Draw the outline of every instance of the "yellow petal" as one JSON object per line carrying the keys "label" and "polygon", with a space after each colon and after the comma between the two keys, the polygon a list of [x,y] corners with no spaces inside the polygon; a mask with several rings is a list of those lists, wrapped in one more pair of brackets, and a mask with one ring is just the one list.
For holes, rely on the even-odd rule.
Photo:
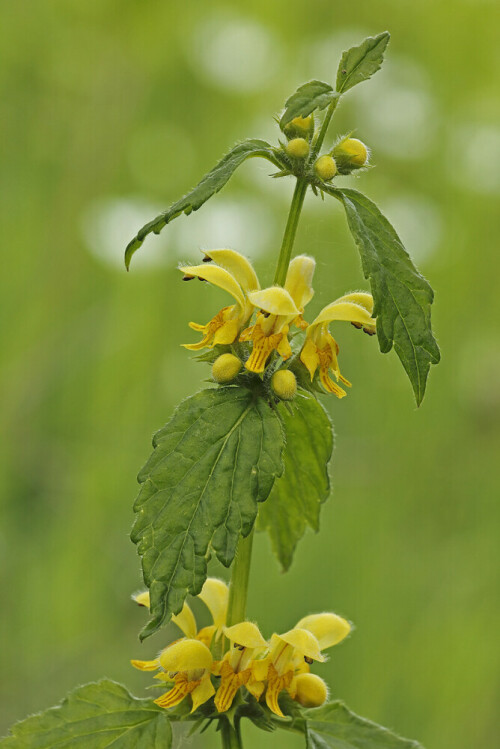
{"label": "yellow petal", "polygon": [[193,712],[202,704],[209,700],[215,692],[215,689],[209,677],[209,676],[200,681],[199,685],[195,687],[191,694],[193,706],[192,707],[191,712]]}
{"label": "yellow petal", "polygon": [[150,603],[150,596],[149,591],[144,591],[139,593],[132,595],[132,599],[140,606],[145,607],[149,609]]}
{"label": "yellow petal", "polygon": [[261,659],[253,660],[251,665],[253,678],[257,681],[265,681],[267,678],[268,670],[270,662],[268,657]]}
{"label": "yellow petal", "polygon": [[175,706],[180,703],[185,696],[196,689],[200,682],[198,681],[188,681],[185,675],[180,674],[175,677],[175,685],[170,691],[160,696],[158,699],[154,700],[155,703],[164,708],[170,708]]}
{"label": "yellow petal", "polygon": [[197,635],[197,627],[195,618],[192,611],[186,602],[184,603],[183,608],[179,614],[172,616],[172,622],[176,624],[186,636],[188,638],[194,639]]}
{"label": "yellow petal", "polygon": [[160,664],[159,659],[155,659],[147,661],[139,660],[130,660],[131,664],[136,668],[142,671],[153,671],[159,668]]}
{"label": "yellow petal", "polygon": [[316,370],[320,363],[317,346],[309,337],[307,337],[301,352],[300,357],[301,362],[305,365],[310,375],[312,381]]}
{"label": "yellow petal", "polygon": [[248,295],[249,300],[255,307],[273,315],[291,317],[291,320],[300,313],[288,291],[281,287],[274,286],[263,290],[251,292]]}
{"label": "yellow petal", "polygon": [[246,648],[254,648],[267,647],[268,644],[260,632],[259,628],[252,622],[245,621],[224,629],[224,634],[230,641]]}
{"label": "yellow petal", "polygon": [[205,280],[229,293],[238,303],[243,308],[245,305],[245,298],[242,290],[239,284],[233,276],[229,272],[222,268],[211,264],[204,264],[196,266],[183,266],[178,269],[188,276],[194,276]]}
{"label": "yellow petal", "polygon": [[314,635],[309,630],[296,627],[291,630],[283,634],[278,636],[278,638],[291,646],[304,656],[320,662],[324,662],[325,658],[321,653],[318,641]]}
{"label": "yellow petal", "polygon": [[213,659],[208,647],[198,640],[192,639],[183,639],[163,650],[159,657],[160,664],[166,672],[184,672],[199,669],[211,670]]}
{"label": "yellow petal", "polygon": [[331,647],[344,639],[351,632],[351,624],[343,618],[333,613],[326,613],[316,614],[307,616],[301,619],[296,626],[309,631],[315,636],[319,644],[321,650]]}
{"label": "yellow petal", "polygon": [[326,306],[318,315],[309,328],[309,330],[315,326],[325,323],[329,323],[335,321],[346,321],[371,326],[375,326],[375,321],[365,307],[355,303],[346,301],[336,301]]}
{"label": "yellow petal", "polygon": [[291,262],[289,266],[284,287],[289,293],[298,309],[302,310],[312,298],[314,294],[312,286],[312,280],[316,264],[313,258],[305,255],[301,255],[294,258]]}
{"label": "yellow petal", "polygon": [[195,638],[202,642],[208,647],[210,647],[213,638],[216,632],[216,628],[215,625],[209,625],[199,630]]}
{"label": "yellow petal", "polygon": [[285,717],[280,708],[278,702],[278,696],[282,690],[289,687],[293,679],[293,671],[288,671],[282,675],[278,675],[274,666],[270,663],[268,675],[268,684],[266,692],[266,702],[269,708],[277,715],[281,717]]}
{"label": "yellow petal", "polygon": [[237,692],[241,685],[246,683],[249,679],[251,675],[251,669],[249,668],[244,671],[235,674],[229,663],[225,660],[222,664],[220,672],[221,678],[221,682],[215,698],[215,706],[218,712],[225,712],[230,708]]}
{"label": "yellow petal", "polygon": [[335,299],[335,303],[344,302],[351,302],[358,305],[364,307],[372,316],[374,305],[373,297],[370,293],[364,292],[353,292],[348,294],[344,295],[336,300]]}
{"label": "yellow petal", "polygon": [[209,577],[206,580],[199,595],[198,596],[208,608],[212,616],[213,622],[216,628],[219,629],[224,625],[226,620],[229,591],[227,584],[220,579]]}
{"label": "yellow petal", "polygon": [[218,249],[214,250],[204,251],[205,255],[211,258],[215,263],[229,272],[237,281],[245,292],[252,291],[260,288],[259,281],[251,263],[242,254],[230,249]]}

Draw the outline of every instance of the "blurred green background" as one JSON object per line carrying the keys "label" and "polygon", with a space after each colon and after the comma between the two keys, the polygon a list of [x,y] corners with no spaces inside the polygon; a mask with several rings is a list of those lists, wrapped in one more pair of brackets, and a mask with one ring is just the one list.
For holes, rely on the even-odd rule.
{"label": "blurred green background", "polygon": [[[444,359],[432,372],[423,408],[415,409],[409,384],[395,355],[380,356],[375,341],[338,325],[342,371],[355,385],[345,400],[324,399],[335,423],[334,493],[324,509],[321,535],[307,534],[287,575],[281,574],[264,535],[257,539],[248,611],[267,634],[287,629],[306,613],[330,608],[350,618],[358,627],[320,672],[353,710],[437,749],[493,747],[499,680],[498,613],[498,476],[500,396],[497,302],[500,171],[498,4],[484,0],[405,1],[256,0],[252,3],[91,0],[2,0],[0,31],[2,271],[1,275],[3,464],[0,570],[2,596],[0,734],[14,721],[57,702],[72,686],[107,675],[142,695],[149,680],[129,666],[129,657],[151,657],[171,633],[165,632],[141,646],[136,638],[145,614],[130,603],[129,594],[140,587],[139,560],[129,538],[136,473],[150,452],[150,435],[168,419],[176,402],[199,387],[209,370],[191,360],[179,344],[196,339],[186,322],[208,320],[227,299],[209,285],[181,284],[177,262],[198,260],[200,247],[231,246],[250,256],[264,279],[270,280],[293,186],[292,181],[267,179],[270,164],[253,161],[243,166],[227,188],[192,217],[182,217],[143,246],[127,276],[121,263],[124,246],[140,225],[191,187],[234,142],[245,137],[278,138],[273,118],[296,86],[312,77],[333,81],[341,50],[387,28],[393,33],[385,65],[373,80],[352,90],[337,113],[331,136],[353,129],[373,150],[375,169],[350,182],[381,204],[436,291],[434,322]],[[318,264],[312,313],[343,292],[363,286],[359,261],[339,205],[307,197],[295,251],[315,254]],[[299,747],[294,737],[261,736],[249,725],[245,732],[248,746]],[[192,746],[217,746],[207,733]]]}

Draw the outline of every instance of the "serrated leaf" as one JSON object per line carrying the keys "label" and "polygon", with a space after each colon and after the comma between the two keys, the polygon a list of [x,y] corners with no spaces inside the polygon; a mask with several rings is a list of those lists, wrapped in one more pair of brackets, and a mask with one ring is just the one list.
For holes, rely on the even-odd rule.
{"label": "serrated leaf", "polygon": [[356,190],[328,188],[327,192],[343,202],[351,232],[359,249],[365,278],[369,279],[375,303],[374,314],[377,319],[377,333],[381,352],[387,353],[393,346],[407,373],[413,388],[417,405],[421,403],[425,392],[426,382],[431,364],[437,364],[440,359],[440,352],[431,329],[431,306],[434,294],[428,282],[416,269],[395,230],[373,202]]}
{"label": "serrated leaf", "polygon": [[156,434],[153,441],[154,451],[137,479],[143,485],[133,509],[137,513],[131,536],[141,555],[144,579],[150,590],[150,609],[152,618],[141,634],[142,639],[157,630],[164,620],[180,611],[187,594],[198,595],[207,575],[207,556],[210,546],[224,565],[229,566],[232,562],[240,535],[247,536],[252,529],[257,512],[257,503],[268,499],[275,477],[282,474],[283,433],[279,418],[266,402],[245,388],[226,387],[205,390],[183,401],[165,427]]}
{"label": "serrated leaf", "polygon": [[302,715],[306,722],[307,749],[423,749],[418,742],[401,738],[391,731],[353,713],[341,701],[334,701],[317,708],[303,710]]}
{"label": "serrated leaf", "polygon": [[121,685],[109,680],[102,681],[78,687],[67,696],[60,705],[30,717],[12,727],[10,736],[1,742],[3,749],[69,749],[77,746],[90,749],[169,749],[172,745],[172,731],[166,711],[154,704],[152,700],[135,698]]}
{"label": "serrated leaf", "polygon": [[273,548],[285,572],[290,567],[297,544],[304,534],[307,524],[315,531],[319,531],[319,517],[321,505],[328,497],[330,490],[328,467],[333,448],[333,436],[331,422],[322,405],[312,396],[304,396],[295,398],[291,414],[285,411],[282,414],[285,435],[284,470],[282,477],[276,480],[267,502],[260,507],[258,520],[259,528],[268,531]]}
{"label": "serrated leaf", "polygon": [[370,78],[373,74],[379,70],[382,64],[384,53],[390,39],[390,33],[386,31],[374,37],[368,37],[358,46],[353,47],[343,53],[338,69],[336,83],[337,93],[343,93],[357,84]]}
{"label": "serrated leaf", "polygon": [[217,164],[210,172],[205,175],[199,183],[182,198],[140,229],[137,234],[128,245],[125,251],[125,264],[128,271],[132,256],[140,247],[150,233],[158,234],[172,220],[183,213],[187,215],[197,210],[209,199],[223,188],[238,167],[247,159],[253,157],[261,157],[270,161],[279,168],[283,166],[277,158],[274,149],[265,140],[251,139],[238,144],[227,154]]}
{"label": "serrated leaf", "polygon": [[283,130],[289,122],[296,117],[300,116],[305,117],[317,109],[321,110],[328,106],[338,95],[333,89],[331,85],[321,81],[314,80],[300,86],[295,93],[288,98],[285,104],[285,111],[280,120],[280,128]]}

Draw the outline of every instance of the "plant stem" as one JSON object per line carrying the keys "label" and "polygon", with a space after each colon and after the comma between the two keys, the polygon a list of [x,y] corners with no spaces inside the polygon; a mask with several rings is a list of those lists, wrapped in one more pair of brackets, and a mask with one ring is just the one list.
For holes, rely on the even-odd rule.
{"label": "plant stem", "polygon": [[275,285],[283,286],[285,282],[299,219],[308,185],[308,181],[303,177],[297,179],[283,238],[274,280]]}
{"label": "plant stem", "polygon": [[245,620],[249,577],[254,530],[253,529],[246,538],[241,537],[239,541],[232,569],[231,579],[229,589],[229,595],[227,619],[227,626],[231,626]]}
{"label": "plant stem", "polygon": [[[288,269],[298,224],[304,200],[308,185],[308,180],[304,177],[298,177],[293,196],[283,238],[274,279],[274,285],[284,286]],[[330,122],[340,97],[333,100],[329,106],[321,127],[318,137],[313,146],[309,160],[310,163],[315,159],[325,139]]]}
{"label": "plant stem", "polygon": [[317,139],[314,144],[311,154],[311,159],[316,157],[320,150],[326,136],[328,128],[334,112],[338,103],[340,96],[333,100],[329,106],[321,127],[320,132]]}
{"label": "plant stem", "polygon": [[227,719],[222,719],[219,724],[223,749],[243,749],[240,735]]}

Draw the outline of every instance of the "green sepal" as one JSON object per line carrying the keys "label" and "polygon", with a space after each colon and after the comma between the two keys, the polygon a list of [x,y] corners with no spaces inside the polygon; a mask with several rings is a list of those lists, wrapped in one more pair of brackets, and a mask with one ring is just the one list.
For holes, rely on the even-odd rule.
{"label": "green sepal", "polygon": [[341,94],[359,83],[369,79],[373,74],[379,70],[382,64],[385,50],[390,40],[390,35],[388,31],[384,31],[375,37],[368,37],[358,46],[353,47],[343,53],[339,65],[337,74],[336,87],[338,94]]}
{"label": "green sepal", "polygon": [[77,746],[93,749],[168,749],[172,746],[172,730],[167,712],[148,699],[140,699],[133,696],[120,684],[109,680],[102,681],[81,686],[70,692],[60,705],[30,717],[14,725],[10,730],[11,735],[1,742],[3,749],[67,749]]}
{"label": "green sepal", "polygon": [[172,615],[180,612],[187,594],[198,595],[207,576],[207,556],[212,548],[221,562],[228,568],[232,562],[240,535],[247,536],[253,527],[257,512],[257,503],[267,499],[276,477],[282,474],[283,431],[279,417],[266,400],[245,387],[230,386],[204,390],[184,400],[164,428],[157,433],[153,440],[154,451],[137,478],[142,486],[134,507],[136,517],[131,535],[141,557],[144,580],[150,591],[150,610],[152,618],[141,633],[141,640],[152,634]]}
{"label": "green sepal", "polygon": [[437,364],[440,359],[440,352],[431,328],[431,306],[434,294],[428,282],[416,269],[395,230],[373,202],[360,192],[352,189],[338,189],[332,187],[324,190],[341,201],[345,209],[349,227],[360,253],[365,278],[369,279],[375,304],[374,315],[377,319],[377,333],[381,353],[388,353],[393,346],[405,369],[412,385],[418,406],[424,397],[427,378],[431,364]]}
{"label": "green sepal", "polygon": [[327,107],[338,95],[330,84],[317,80],[313,80],[300,86],[295,93],[290,96],[285,103],[285,111],[280,120],[280,127],[282,131],[290,121],[299,116],[306,117],[317,109],[321,110]]}
{"label": "green sepal", "polygon": [[280,410],[285,433],[284,469],[282,477],[276,480],[267,502],[259,507],[258,524],[259,529],[268,531],[273,549],[277,556],[284,572],[290,567],[297,544],[304,534],[308,524],[315,532],[319,531],[319,516],[322,503],[329,497],[330,485],[328,466],[333,450],[333,432],[330,420],[322,405],[312,396],[299,392],[293,402],[289,411],[281,406]]}
{"label": "green sepal", "polygon": [[253,157],[261,157],[267,159],[277,167],[281,169],[283,165],[280,160],[275,149],[265,141],[257,139],[250,139],[238,144],[218,162],[214,168],[202,178],[200,182],[182,198],[140,229],[137,234],[128,245],[125,251],[125,265],[128,271],[133,254],[140,248],[147,236],[151,233],[159,234],[163,227],[175,218],[183,213],[187,215],[199,209],[205,202],[222,189],[239,166],[247,159]]}

